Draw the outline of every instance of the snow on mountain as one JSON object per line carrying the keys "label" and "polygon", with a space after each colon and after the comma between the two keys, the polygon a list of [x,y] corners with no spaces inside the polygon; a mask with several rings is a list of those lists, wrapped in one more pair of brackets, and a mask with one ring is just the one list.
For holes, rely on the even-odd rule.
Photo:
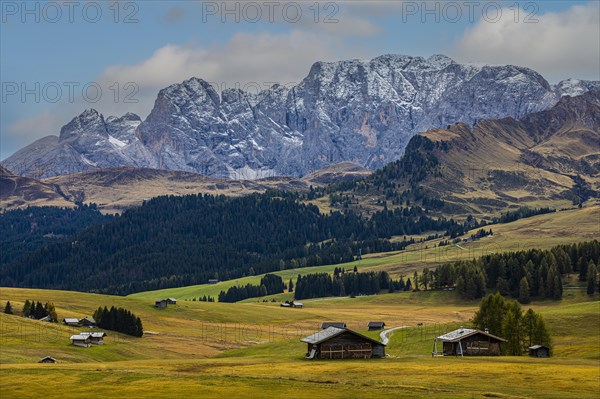
{"label": "snow on mountain", "polygon": [[161,90],[148,117],[142,122],[137,115],[128,113],[120,117],[104,117],[94,110],[87,110],[62,128],[58,139],[49,144],[34,143],[5,160],[3,165],[21,175],[45,177],[76,171],[127,165],[194,172],[214,177],[245,178],[251,179],[278,175],[301,176],[331,164],[348,161],[373,169],[399,158],[410,138],[419,132],[460,122],[472,125],[481,120],[509,116],[520,118],[529,113],[549,109],[564,95],[574,95],[600,88],[600,83],[569,79],[552,86],[537,72],[524,67],[459,64],[441,54],[427,58],[398,55],[384,55],[373,59],[315,63],[306,77],[295,87],[274,86],[258,94],[250,94],[238,89],[224,90],[220,96],[208,82],[195,77]]}

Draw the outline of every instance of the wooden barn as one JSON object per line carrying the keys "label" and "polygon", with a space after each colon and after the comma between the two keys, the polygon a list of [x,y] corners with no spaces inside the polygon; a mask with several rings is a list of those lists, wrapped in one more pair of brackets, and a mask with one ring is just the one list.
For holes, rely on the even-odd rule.
{"label": "wooden barn", "polygon": [[301,302],[293,301],[291,304],[292,307],[295,308],[303,308],[303,303]]}
{"label": "wooden barn", "polygon": [[79,320],[79,324],[82,326],[89,327],[95,327],[96,325],[96,320],[91,317],[85,317]]}
{"label": "wooden barn", "polygon": [[321,329],[326,329],[330,327],[341,328],[339,329],[344,329],[347,327],[345,322],[323,322],[321,325]]}
{"label": "wooden barn", "polygon": [[167,307],[167,301],[163,299],[164,300],[156,300],[155,303],[155,307],[161,309],[163,309]]}
{"label": "wooden barn", "polygon": [[381,358],[385,357],[385,345],[380,342],[345,328],[329,327],[323,330],[302,339],[300,340],[308,344],[307,359],[353,359],[362,358],[366,359],[373,358]]}
{"label": "wooden barn", "polygon": [[[488,332],[474,329],[469,329],[461,328],[438,337],[434,339],[433,356],[439,356],[439,349],[443,349],[441,355],[446,356],[491,356],[500,355],[500,344],[507,341],[499,337],[493,335]],[[441,343],[442,348],[438,348],[438,343]]]}
{"label": "wooden barn", "polygon": [[98,345],[102,345],[103,343],[103,338],[108,335],[107,334],[103,332],[81,332],[80,335],[88,336],[90,339],[90,343],[93,344]]}
{"label": "wooden barn", "polygon": [[175,298],[167,298],[166,301],[168,305],[176,305],[177,301]]}
{"label": "wooden barn", "polygon": [[91,345],[91,340],[89,336],[88,335],[76,334],[77,335],[72,335],[70,338],[74,346],[85,347],[90,347]]}
{"label": "wooden barn", "polygon": [[79,326],[79,319],[75,318],[64,318],[63,321],[65,325],[72,326]]}
{"label": "wooden barn", "polygon": [[550,357],[550,349],[548,346],[540,345],[535,345],[530,347],[529,348],[529,354],[531,357],[546,358]]}
{"label": "wooden barn", "polygon": [[55,363],[57,362],[56,359],[50,356],[46,356],[38,361],[38,363]]}
{"label": "wooden barn", "polygon": [[378,330],[383,330],[385,326],[385,323],[381,321],[376,322],[372,321],[368,323],[368,329],[369,331]]}

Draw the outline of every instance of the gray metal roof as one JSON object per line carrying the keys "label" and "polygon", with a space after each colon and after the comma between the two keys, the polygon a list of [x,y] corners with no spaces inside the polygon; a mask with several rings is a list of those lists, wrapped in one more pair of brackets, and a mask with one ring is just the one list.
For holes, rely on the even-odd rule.
{"label": "gray metal roof", "polygon": [[103,332],[82,332],[78,335],[89,336],[95,338],[101,338],[105,336],[107,336],[107,334]]}
{"label": "gray metal roof", "polygon": [[370,327],[373,326],[384,326],[385,324],[385,322],[372,322],[374,321],[368,323],[369,328]]}
{"label": "gray metal roof", "polygon": [[85,317],[81,319],[80,322],[84,320],[86,320],[90,322],[95,324],[96,322],[94,318],[90,317]]}
{"label": "gray metal roof", "polygon": [[300,340],[306,343],[315,344],[319,343],[336,336],[342,333],[347,330],[342,328],[332,327],[328,327],[307,337]]}
{"label": "gray metal roof", "polygon": [[386,346],[384,344],[371,338],[363,335],[351,330],[345,328],[329,327],[306,337],[301,339],[301,341],[309,344],[318,344],[328,340],[346,332],[377,344]]}
{"label": "gray metal roof", "polygon": [[76,334],[77,335],[73,335],[69,338],[72,340],[88,340],[89,338],[89,336],[88,335]]}
{"label": "gray metal roof", "polygon": [[505,340],[499,337],[493,335],[487,332],[475,329],[463,328],[458,329],[445,334],[437,337],[436,340],[444,342],[458,342],[465,338],[479,333],[492,338],[502,341],[506,342]]}
{"label": "gray metal roof", "polygon": [[64,321],[66,323],[79,323],[79,319],[75,318],[65,318]]}

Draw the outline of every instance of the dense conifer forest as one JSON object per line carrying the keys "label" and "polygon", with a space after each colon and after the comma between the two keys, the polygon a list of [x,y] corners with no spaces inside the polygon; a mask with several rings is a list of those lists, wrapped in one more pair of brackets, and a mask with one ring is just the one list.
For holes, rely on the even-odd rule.
{"label": "dense conifer forest", "polygon": [[378,211],[369,220],[353,213],[334,212],[322,215],[315,206],[299,203],[294,193],[271,192],[235,198],[209,195],[168,196],[151,199],[142,206],[128,210],[110,222],[95,226],[73,235],[63,242],[43,246],[34,252],[18,257],[13,253],[7,256],[14,261],[0,270],[0,277],[4,286],[36,287],[120,294],[156,289],[205,283],[212,278],[226,280],[256,273],[260,274],[283,269],[346,262],[353,260],[358,253],[378,252],[402,249],[413,241],[392,243],[386,239],[392,237],[434,231],[455,235],[463,232],[467,227],[452,220],[431,218],[423,208],[414,206]]}
{"label": "dense conifer forest", "polygon": [[75,208],[41,207],[31,207],[4,212],[0,214],[0,269],[4,265],[20,260],[24,256],[37,250],[44,245],[63,241],[88,228],[95,225],[108,222],[115,218],[110,215],[102,215],[94,205],[83,205]]}

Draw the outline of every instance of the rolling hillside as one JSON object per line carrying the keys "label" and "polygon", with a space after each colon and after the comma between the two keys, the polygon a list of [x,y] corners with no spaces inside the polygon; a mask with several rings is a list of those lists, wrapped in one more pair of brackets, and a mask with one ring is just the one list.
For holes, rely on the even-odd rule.
{"label": "rolling hillside", "polygon": [[[564,208],[599,197],[600,181],[600,91],[593,91],[577,97],[566,97],[550,110],[530,114],[519,120],[511,118],[478,121],[473,127],[463,123],[448,125],[446,129],[435,129],[422,133],[411,140],[402,159],[377,170],[373,175],[353,184],[341,185],[338,191],[328,190],[328,195],[316,201],[324,209],[329,201],[335,210],[345,206],[360,212],[370,212],[381,208],[385,204],[395,206],[409,202],[423,203],[425,207],[446,215],[488,217],[518,206]],[[338,201],[330,200],[333,195],[337,195]]]}

